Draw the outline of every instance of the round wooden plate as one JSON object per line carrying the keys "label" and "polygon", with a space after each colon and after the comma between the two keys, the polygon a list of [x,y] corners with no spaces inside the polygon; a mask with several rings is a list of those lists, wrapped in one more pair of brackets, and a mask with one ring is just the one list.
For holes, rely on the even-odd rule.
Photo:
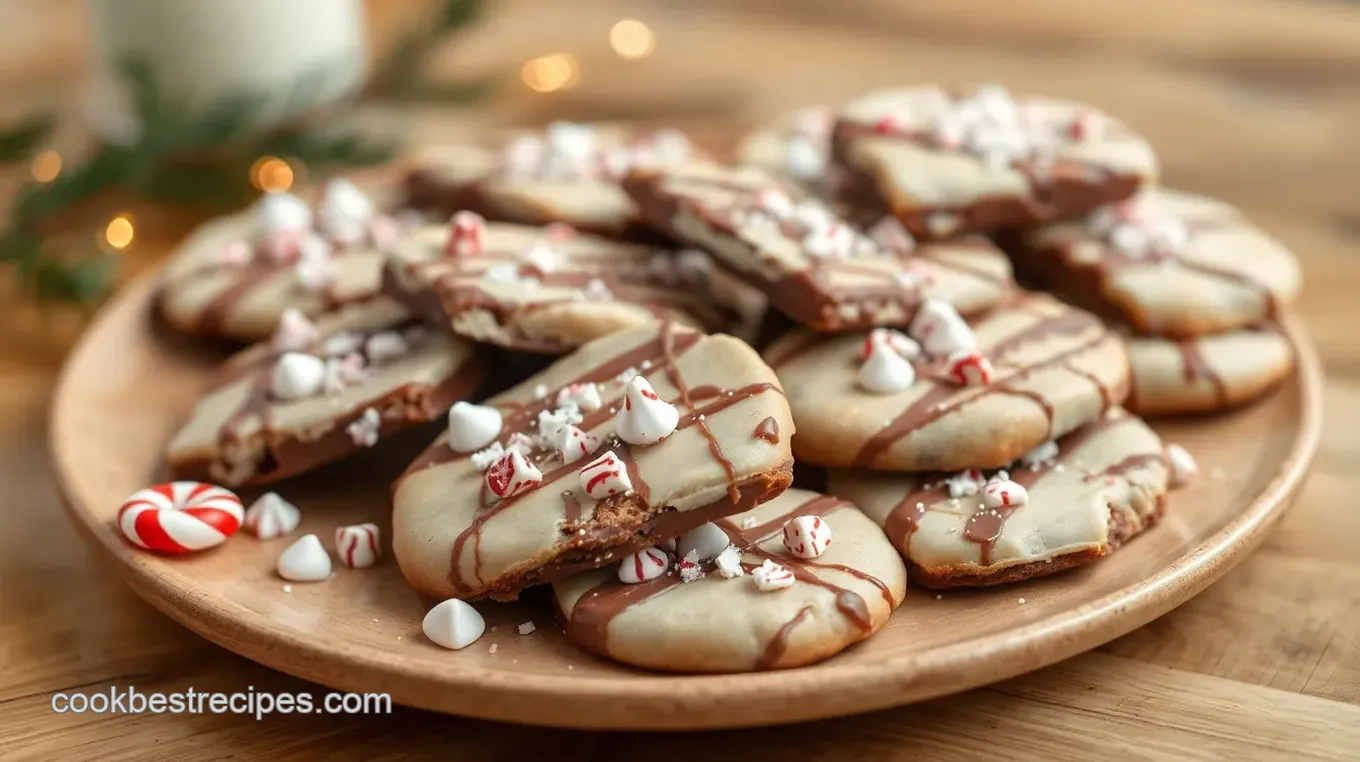
{"label": "round wooden plate", "polygon": [[[218,549],[187,558],[162,558],[136,550],[115,533],[114,518],[124,496],[162,479],[161,451],[220,356],[160,332],[149,317],[153,283],[143,278],[106,309],[68,362],[57,391],[51,426],[52,453],[70,514],[86,539],[144,599],[202,636],[263,664],[337,689],[389,693],[398,703],[475,717],[578,728],[695,729],[782,723],[866,711],[960,691],[1041,667],[1111,640],[1159,616],[1202,590],[1256,546],[1293,499],[1319,442],[1321,370],[1307,338],[1292,320],[1285,324],[1299,351],[1298,373],[1267,400],[1232,414],[1156,424],[1163,437],[1183,444],[1198,457],[1205,476],[1198,485],[1173,495],[1164,521],[1100,563],[1040,580],[981,591],[932,593],[912,588],[903,606],[879,635],[819,665],[786,671],[722,676],[666,676],[623,667],[578,651],[557,629],[548,596],[535,590],[516,604],[478,604],[490,627],[481,641],[461,652],[443,650],[424,639],[420,624],[428,605],[407,588],[390,557],[369,571],[338,568],[333,580],[286,586],[274,573],[275,558],[290,540],[259,541],[243,533]],[[305,511],[301,532],[316,532],[329,547],[335,526],[369,520],[388,525],[390,481],[434,434],[420,431],[400,443],[278,487]],[[517,625],[533,621],[536,631],[518,635]]]}

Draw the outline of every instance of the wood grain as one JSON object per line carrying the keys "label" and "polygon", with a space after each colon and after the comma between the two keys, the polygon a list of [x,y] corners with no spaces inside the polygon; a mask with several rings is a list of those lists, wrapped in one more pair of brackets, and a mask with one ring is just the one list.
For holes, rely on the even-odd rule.
{"label": "wood grain", "polygon": [[[433,71],[443,77],[516,66],[528,57],[564,49],[583,61],[582,83],[571,92],[542,97],[513,87],[476,115],[393,112],[366,115],[430,140],[450,131],[448,124],[523,121],[596,113],[751,123],[799,103],[846,98],[868,87],[908,79],[1002,80],[1016,87],[1089,98],[1128,119],[1156,140],[1171,183],[1237,202],[1300,254],[1308,280],[1300,311],[1326,365],[1328,418],[1312,478],[1296,507],[1254,556],[1195,600],[1104,648],[1043,671],[951,699],[787,730],[663,737],[568,733],[453,719],[404,710],[382,718],[184,716],[55,716],[47,706],[52,690],[132,684],[143,690],[226,689],[321,690],[249,663],[199,639],[138,600],[86,552],[61,514],[45,462],[43,424],[59,351],[36,316],[0,320],[0,481],[6,532],[0,533],[0,755],[7,759],[267,756],[282,759],[450,756],[474,760],[532,758],[546,748],[562,759],[686,758],[751,750],[810,759],[930,759],[957,756],[964,747],[992,757],[1049,759],[1136,756],[1273,758],[1295,753],[1323,758],[1352,758],[1360,682],[1360,610],[1350,592],[1360,574],[1360,523],[1351,507],[1360,482],[1354,466],[1360,451],[1360,345],[1354,333],[1360,276],[1360,219],[1352,190],[1360,165],[1360,81],[1354,75],[1360,50],[1360,5],[1319,0],[1147,0],[1093,4],[1076,0],[1030,2],[1022,16],[1005,0],[923,4],[879,0],[837,4],[832,24],[814,2],[647,3],[599,0],[565,9],[559,3],[501,0],[483,27],[454,42]],[[74,99],[84,45],[83,2],[6,3],[5,37],[32,41],[5,48],[0,83],[10,114],[54,97]],[[610,22],[627,16],[645,19],[660,33],[656,55],[628,64],[611,57],[604,39]]]}

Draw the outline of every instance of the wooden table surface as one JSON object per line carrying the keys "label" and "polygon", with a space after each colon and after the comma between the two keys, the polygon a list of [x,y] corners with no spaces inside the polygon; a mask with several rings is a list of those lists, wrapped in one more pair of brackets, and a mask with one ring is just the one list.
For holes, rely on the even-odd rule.
{"label": "wooden table surface", "polygon": [[[249,663],[183,630],[132,595],[88,554],[61,513],[44,450],[47,400],[72,323],[41,320],[1,290],[0,361],[0,736],[0,758],[316,758],[439,757],[457,759],[669,760],[752,759],[759,751],[802,760],[927,759],[962,755],[1024,759],[1163,757],[1355,757],[1360,735],[1360,485],[1360,341],[1356,340],[1360,278],[1360,4],[1303,0],[1172,0],[895,3],[888,0],[691,0],[684,2],[509,0],[496,4],[483,26],[460,37],[435,64],[436,73],[510,70],[537,54],[569,52],[581,63],[581,81],[569,92],[542,96],[514,86],[474,115],[453,115],[457,123],[539,121],[553,117],[649,118],[743,126],[802,103],[842,99],[873,87],[912,81],[989,81],[1096,102],[1146,132],[1162,153],[1167,184],[1219,196],[1240,205],[1300,254],[1308,280],[1300,310],[1327,365],[1326,428],[1311,479],[1296,507],[1259,551],[1196,599],[1144,628],[1081,657],[1005,683],[920,705],[791,728],[666,736],[584,733],[514,727],[398,709],[391,716],[293,716],[53,714],[53,692],[135,686],[140,692],[198,690],[316,691],[320,688]],[[11,0],[0,14],[0,70],[7,115],[20,103],[69,102],[81,80],[86,11],[76,0]],[[658,31],[658,50],[644,61],[622,62],[609,51],[606,32],[615,19],[641,17]],[[403,0],[374,9],[375,37],[380,47],[421,3]],[[394,120],[417,139],[437,139],[451,122],[425,111]],[[156,231],[147,231],[143,253],[156,251]],[[391,111],[373,117],[392,125]]]}

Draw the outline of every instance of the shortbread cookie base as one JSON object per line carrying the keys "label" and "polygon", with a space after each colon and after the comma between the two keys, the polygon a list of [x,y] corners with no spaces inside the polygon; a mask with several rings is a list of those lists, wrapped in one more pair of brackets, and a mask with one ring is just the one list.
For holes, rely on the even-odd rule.
{"label": "shortbread cookie base", "polygon": [[1138,413],[1148,415],[1216,412],[1248,403],[1268,393],[1292,371],[1295,353],[1287,337],[1274,325],[1255,329],[1234,331],[1196,338],[1175,340],[1152,337],[1125,337],[1134,382],[1126,407]]}

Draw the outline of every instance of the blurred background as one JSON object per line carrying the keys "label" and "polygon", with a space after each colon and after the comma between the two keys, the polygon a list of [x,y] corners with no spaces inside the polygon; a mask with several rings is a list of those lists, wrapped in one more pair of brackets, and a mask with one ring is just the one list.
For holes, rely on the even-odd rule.
{"label": "blurred background", "polygon": [[[1241,206],[1298,252],[1311,274],[1302,308],[1329,359],[1360,363],[1360,350],[1344,338],[1348,311],[1311,308],[1355,280],[1360,217],[1352,184],[1360,175],[1360,6],[1334,0],[1139,0],[1093,3],[1082,0],[923,2],[891,0],[400,0],[6,0],[0,7],[0,204],[6,210],[0,255],[0,353],[28,364],[57,362],[101,298],[160,258],[179,236],[205,216],[247,204],[254,193],[390,161],[411,145],[451,141],[497,125],[542,123],[553,119],[636,120],[677,125],[716,150],[729,149],[746,128],[803,104],[836,104],[872,88],[915,82],[999,82],[1013,89],[1087,100],[1126,120],[1150,138],[1163,158],[1166,184],[1215,195]],[[1338,269],[1353,277],[1315,277]]]}

